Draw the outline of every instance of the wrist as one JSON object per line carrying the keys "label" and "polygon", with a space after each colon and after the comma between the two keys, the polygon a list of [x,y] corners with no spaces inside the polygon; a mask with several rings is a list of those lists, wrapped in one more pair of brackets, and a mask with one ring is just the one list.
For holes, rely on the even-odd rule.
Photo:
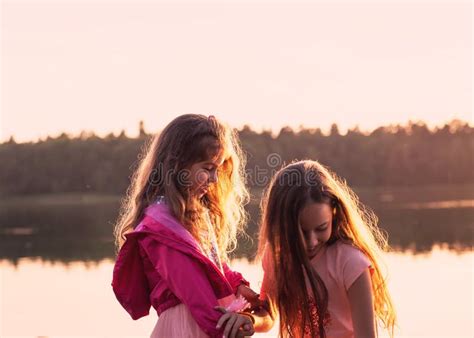
{"label": "wrist", "polygon": [[251,321],[253,325],[254,323],[255,325],[255,319],[253,315],[251,313],[243,311],[239,311],[241,312],[237,312],[241,315],[247,316]]}

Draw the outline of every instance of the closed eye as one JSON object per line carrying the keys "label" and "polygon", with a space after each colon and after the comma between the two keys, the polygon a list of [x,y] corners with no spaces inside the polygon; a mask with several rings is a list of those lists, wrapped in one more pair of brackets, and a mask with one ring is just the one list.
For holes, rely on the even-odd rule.
{"label": "closed eye", "polygon": [[317,231],[321,232],[326,230],[328,227],[328,222],[325,222],[321,224],[316,228],[316,232]]}
{"label": "closed eye", "polygon": [[[322,232],[328,229],[328,222],[325,222],[315,227],[310,231]],[[306,236],[307,235],[309,231],[302,229],[302,234]]]}

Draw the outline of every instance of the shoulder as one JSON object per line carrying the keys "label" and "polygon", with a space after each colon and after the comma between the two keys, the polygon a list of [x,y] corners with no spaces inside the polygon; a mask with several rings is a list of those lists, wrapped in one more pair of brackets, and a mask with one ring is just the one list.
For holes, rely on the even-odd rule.
{"label": "shoulder", "polygon": [[135,262],[132,264],[137,264],[137,260],[141,259],[150,260],[153,262],[160,256],[162,260],[166,256],[165,253],[176,251],[186,252],[188,249],[185,241],[165,226],[149,216],[145,216],[135,228],[135,229],[125,235],[126,240],[118,252],[117,261],[120,265],[123,262]]}
{"label": "shoulder", "polygon": [[357,247],[353,244],[349,242],[339,240],[329,247],[328,253],[335,257],[337,260],[345,262],[345,261],[362,260],[368,260],[367,256]]}
{"label": "shoulder", "polygon": [[186,242],[187,237],[186,239],[179,231],[175,230],[181,226],[176,224],[172,221],[165,218],[156,218],[146,214],[132,232],[126,235],[128,239],[128,237],[135,237],[142,241],[146,239],[161,242],[164,244],[168,244],[169,241],[176,242]]}
{"label": "shoulder", "polygon": [[191,260],[208,266],[210,262],[202,253],[196,241],[188,231],[178,223],[172,220],[162,219],[157,219],[147,214],[134,231],[126,235],[127,239],[137,243],[137,246],[142,257],[147,257],[156,264],[159,262],[166,263],[166,261],[174,261]]}
{"label": "shoulder", "polygon": [[338,241],[328,248],[328,257],[331,262],[330,262],[335,268],[335,274],[337,275],[337,279],[341,281],[345,288],[347,290],[352,284],[366,269],[370,269],[371,263],[368,257],[358,248],[354,245],[347,242]]}

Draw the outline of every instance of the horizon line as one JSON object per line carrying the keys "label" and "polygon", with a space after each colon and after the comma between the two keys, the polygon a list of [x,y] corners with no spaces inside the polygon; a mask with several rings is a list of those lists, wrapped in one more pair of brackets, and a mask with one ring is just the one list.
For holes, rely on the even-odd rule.
{"label": "horizon line", "polygon": [[[458,118],[453,118],[442,123],[429,123],[423,120],[410,119],[404,122],[389,123],[380,125],[374,128],[362,128],[357,124],[351,127],[346,128],[342,128],[335,122],[331,123],[328,128],[324,128],[315,126],[306,126],[302,123],[296,127],[287,124],[280,127],[269,128],[253,126],[251,124],[245,123],[238,126],[229,125],[240,132],[246,128],[248,128],[252,131],[260,134],[269,132],[273,138],[277,136],[285,129],[290,130],[296,133],[305,130],[320,130],[323,135],[328,136],[334,124],[338,129],[338,133],[342,136],[346,136],[349,131],[356,131],[364,135],[368,136],[376,130],[380,128],[398,128],[396,127],[406,128],[412,125],[426,126],[429,131],[434,131],[439,130],[454,123],[474,128],[474,122]],[[45,142],[49,139],[57,139],[64,135],[71,139],[79,139],[85,137],[95,136],[102,139],[108,136],[118,137],[122,134],[131,139],[139,137],[142,125],[144,133],[148,135],[153,135],[160,132],[164,127],[156,131],[151,132],[145,130],[146,122],[142,120],[138,120],[136,124],[136,131],[130,136],[130,132],[123,128],[119,132],[115,131],[101,132],[86,129],[82,130],[78,133],[72,133],[65,131],[47,135],[41,136],[35,139],[22,140],[18,141],[13,134],[0,140],[0,145],[8,143],[13,141],[18,144],[32,144]]]}

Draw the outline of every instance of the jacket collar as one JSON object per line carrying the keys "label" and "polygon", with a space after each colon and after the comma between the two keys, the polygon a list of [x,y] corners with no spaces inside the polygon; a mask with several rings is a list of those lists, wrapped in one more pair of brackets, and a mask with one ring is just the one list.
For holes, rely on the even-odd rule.
{"label": "jacket collar", "polygon": [[170,209],[168,205],[163,203],[161,204],[153,204],[149,206],[145,209],[145,215],[151,218],[156,222],[151,222],[142,223],[137,227],[136,231],[142,231],[144,230],[148,232],[158,233],[162,233],[165,229],[170,231],[178,238],[182,241],[190,246],[194,249],[200,251],[200,247],[195,239],[191,234],[172,214]]}

